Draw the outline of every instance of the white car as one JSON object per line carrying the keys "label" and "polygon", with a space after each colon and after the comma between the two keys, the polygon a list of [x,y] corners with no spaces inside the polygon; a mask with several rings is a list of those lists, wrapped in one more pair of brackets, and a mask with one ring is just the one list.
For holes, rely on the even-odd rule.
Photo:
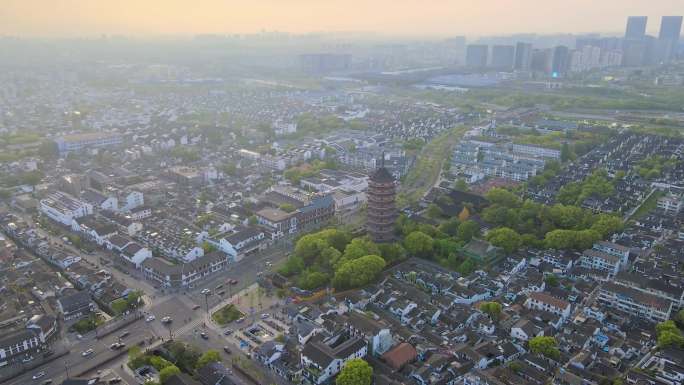
{"label": "white car", "polygon": [[45,376],[45,372],[41,371],[42,372],[39,372],[34,375],[33,375],[32,379],[35,380],[41,378]]}
{"label": "white car", "polygon": [[201,293],[201,294],[206,295],[210,294],[211,291],[207,288],[206,288],[202,290]]}
{"label": "white car", "polygon": [[166,316],[161,319],[162,324],[163,323],[168,323],[172,322],[172,318],[170,316]]}
{"label": "white car", "polygon": [[87,350],[82,352],[81,354],[84,358],[85,357],[92,355],[94,352],[94,350],[93,349],[89,349]]}
{"label": "white car", "polygon": [[155,320],[156,319],[155,315],[150,315],[146,318],[146,322],[151,322]]}
{"label": "white car", "polygon": [[262,315],[261,313],[261,319],[265,319],[264,320],[269,318],[271,316],[267,313],[263,313]]}

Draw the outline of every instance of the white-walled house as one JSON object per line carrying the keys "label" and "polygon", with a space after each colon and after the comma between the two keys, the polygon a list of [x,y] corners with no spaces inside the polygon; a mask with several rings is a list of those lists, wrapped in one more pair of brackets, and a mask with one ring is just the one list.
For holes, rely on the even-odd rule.
{"label": "white-walled house", "polygon": [[93,213],[93,206],[86,202],[80,200],[66,193],[59,191],[57,191],[50,194],[44,199],[40,200],[40,211],[51,219],[64,225],[68,226],[72,225],[73,219],[82,217]]}

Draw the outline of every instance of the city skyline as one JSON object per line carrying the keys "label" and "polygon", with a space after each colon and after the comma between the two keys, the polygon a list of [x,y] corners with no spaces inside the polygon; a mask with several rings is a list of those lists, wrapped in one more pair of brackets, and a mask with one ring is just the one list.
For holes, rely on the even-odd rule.
{"label": "city skyline", "polygon": [[523,33],[586,33],[595,32],[619,34],[624,31],[624,21],[628,16],[639,15],[648,16],[647,34],[656,34],[659,26],[657,22],[662,15],[681,15],[681,3],[675,0],[655,0],[647,3],[641,0],[591,2],[587,0],[551,3],[540,0],[529,0],[514,2],[510,0],[492,0],[473,6],[464,1],[451,2],[434,0],[428,6],[416,0],[405,0],[398,2],[380,0],[369,4],[360,0],[317,2],[309,0],[291,0],[284,2],[269,0],[256,0],[247,4],[235,1],[202,0],[191,3],[183,0],[167,1],[149,0],[142,3],[130,0],[94,2],[82,0],[64,0],[58,6],[44,6],[37,0],[7,0],[0,11],[0,35],[35,37],[83,37],[116,34],[138,36],[250,33],[265,31],[279,31],[293,33],[361,31],[389,35],[412,36],[489,35]]}

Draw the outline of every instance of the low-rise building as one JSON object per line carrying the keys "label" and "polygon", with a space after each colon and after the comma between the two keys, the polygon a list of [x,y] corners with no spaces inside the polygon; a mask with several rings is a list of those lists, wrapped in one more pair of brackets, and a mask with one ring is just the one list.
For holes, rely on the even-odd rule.
{"label": "low-rise building", "polygon": [[40,200],[40,211],[51,219],[66,226],[71,226],[74,219],[89,215],[93,213],[93,206],[90,204],[80,200],[64,192],[57,191],[50,194],[44,199]]}

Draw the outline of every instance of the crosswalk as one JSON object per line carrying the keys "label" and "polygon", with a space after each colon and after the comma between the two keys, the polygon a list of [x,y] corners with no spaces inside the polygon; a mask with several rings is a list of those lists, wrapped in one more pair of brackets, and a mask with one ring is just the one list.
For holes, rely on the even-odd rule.
{"label": "crosswalk", "polygon": [[171,328],[171,331],[174,336],[179,336],[191,333],[194,329],[199,329],[206,320],[203,316],[193,320],[188,323],[183,325],[177,329]]}

